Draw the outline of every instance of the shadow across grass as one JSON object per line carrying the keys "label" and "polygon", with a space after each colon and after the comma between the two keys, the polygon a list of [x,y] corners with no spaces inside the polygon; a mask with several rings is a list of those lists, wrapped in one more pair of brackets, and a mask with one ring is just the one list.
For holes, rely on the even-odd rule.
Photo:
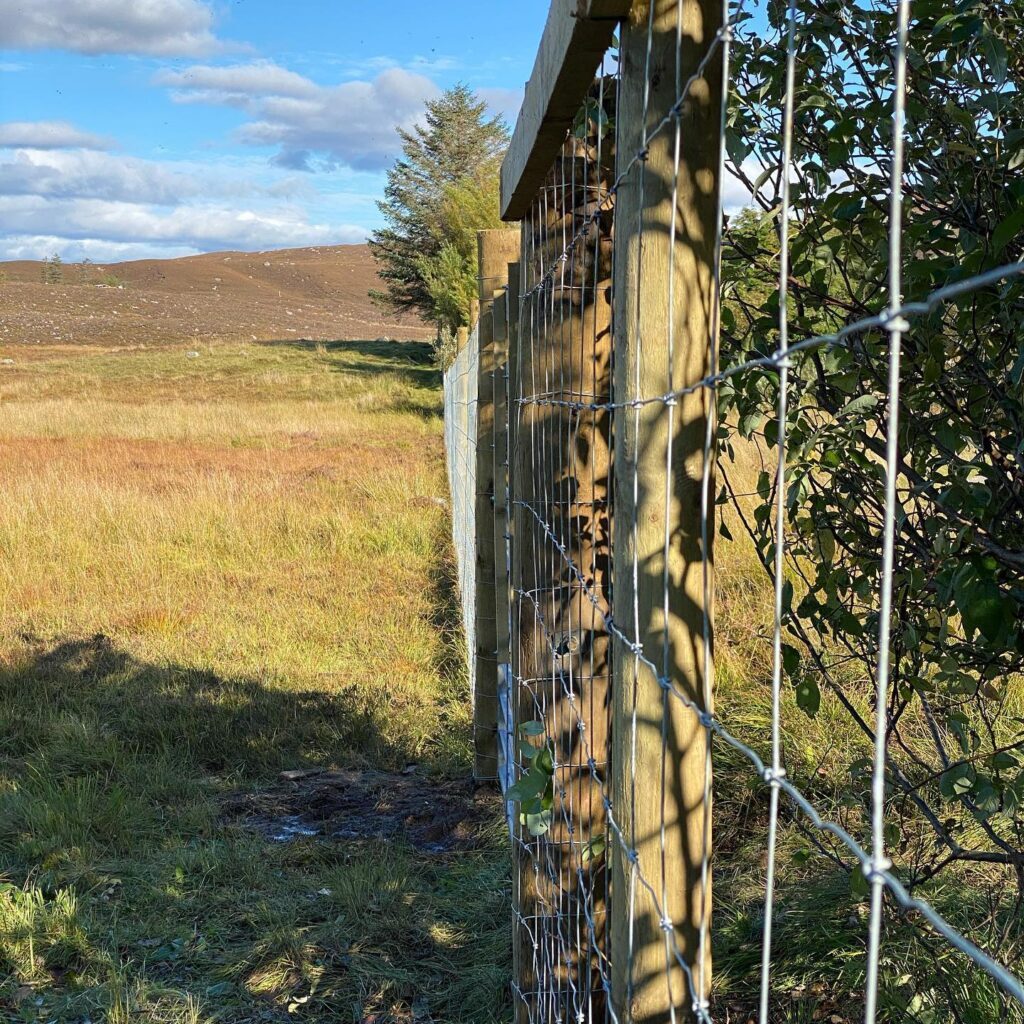
{"label": "shadow across grass", "polygon": [[280,347],[308,352],[320,352],[327,355],[338,372],[372,375],[393,374],[404,383],[417,387],[438,389],[441,382],[441,372],[435,363],[433,349],[430,342],[386,340],[354,340],[316,341],[300,339],[282,339],[259,343],[270,348]]}
{"label": "shadow across grass", "polygon": [[266,788],[282,769],[403,765],[408,753],[381,734],[379,717],[355,691],[299,692],[252,678],[228,678],[184,666],[146,664],[101,634],[46,645],[28,636],[0,670],[0,875],[0,1001],[8,1014],[40,1013],[39,1019],[160,1021],[411,1020],[489,1021],[503,1019],[507,978],[506,875],[500,820],[482,825],[474,849],[429,856],[400,841],[324,841],[307,837],[276,844],[244,827],[225,823],[221,808],[227,795]]}

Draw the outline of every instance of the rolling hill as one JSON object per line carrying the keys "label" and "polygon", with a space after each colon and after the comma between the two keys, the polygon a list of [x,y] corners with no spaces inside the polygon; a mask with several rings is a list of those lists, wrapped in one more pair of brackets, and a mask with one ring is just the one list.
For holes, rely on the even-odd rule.
{"label": "rolling hill", "polygon": [[427,339],[434,331],[415,318],[399,318],[373,305],[367,293],[379,284],[373,261],[365,244],[254,252],[219,252],[168,260],[143,260],[101,265],[66,264],[59,270],[59,280],[44,284],[44,264],[37,261],[0,261],[0,346],[95,344],[107,347],[272,339],[354,340],[380,338]]}

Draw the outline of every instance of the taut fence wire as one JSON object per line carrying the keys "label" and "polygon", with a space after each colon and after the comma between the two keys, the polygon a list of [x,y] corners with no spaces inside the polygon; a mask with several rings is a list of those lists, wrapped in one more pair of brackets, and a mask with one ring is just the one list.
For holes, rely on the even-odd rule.
{"label": "taut fence wire", "polygon": [[[824,183],[823,196],[864,174],[873,181],[858,209],[884,272],[862,288],[850,275],[870,275],[865,256],[817,278],[807,269],[806,238],[815,234],[812,145],[805,140],[807,67],[818,66],[811,20],[837,6],[791,1],[755,15],[753,5],[654,0],[627,9],[547,173],[521,208],[520,280],[507,296],[518,312],[500,373],[507,384],[507,466],[494,482],[508,514],[507,573],[495,577],[510,597],[501,742],[516,761],[502,781],[512,821],[514,1008],[517,1022],[799,1020],[808,995],[794,979],[805,952],[789,919],[815,930],[851,905],[812,885],[813,865],[843,877],[867,906],[843,922],[845,944],[823,942],[832,1020],[1021,1020],[1020,897],[1004,902],[1003,879],[1024,879],[1024,847],[1017,809],[1021,759],[1020,623],[1004,611],[944,613],[942,601],[1012,599],[1024,556],[988,527],[972,530],[971,510],[946,500],[958,471],[954,457],[935,480],[919,479],[905,390],[927,343],[987,310],[1010,335],[1008,377],[993,391],[1000,408],[1020,411],[1020,263],[1006,230],[985,265],[965,259],[952,273],[906,295],[927,255],[914,224],[933,215],[918,197],[920,145],[908,146],[917,50],[909,0],[882,7],[842,8],[887,54],[873,99],[886,110],[885,148],[854,157],[847,178]],[[729,523],[751,535],[765,618],[727,628],[763,638],[769,652],[756,678],[732,678],[751,665],[715,643],[715,599],[735,584]],[[851,515],[865,524],[862,536],[810,522],[845,467],[831,455],[836,425],[854,418],[844,455],[874,487],[856,492]],[[1018,522],[1024,436],[1016,419],[1016,459],[1002,465],[983,441],[961,443],[967,481],[978,487],[994,462],[1010,494],[1006,522]],[[908,558],[919,531],[945,560],[934,509],[948,517],[963,562],[947,588],[937,572],[917,584]],[[464,483],[455,381],[469,366],[464,349],[444,380],[454,520]],[[773,35],[780,74],[752,105],[746,88],[752,35]],[[869,376],[882,401],[847,388],[845,406],[809,405],[822,380]],[[746,101],[768,130],[737,159],[726,153]],[[978,637],[992,646],[973,689],[950,664]],[[856,800],[827,774],[842,744],[855,754]],[[828,627],[811,620],[816,574],[831,566]],[[937,631],[935,672],[919,659],[933,644],[914,628],[916,592]],[[760,908],[739,939],[729,921],[756,884]],[[834,267],[845,236],[835,231],[816,238],[818,258]],[[732,260],[757,267],[768,255],[770,286],[736,278]],[[1000,873],[953,875],[959,899],[940,886],[919,892],[950,866]],[[932,409],[948,402],[952,369],[931,371]],[[870,115],[855,110],[828,130],[854,137]],[[770,228],[756,253],[744,249],[743,228]],[[761,469],[754,489],[738,487],[746,457]],[[738,204],[727,197],[727,167],[747,188]],[[736,395],[772,406],[773,416],[753,417]],[[749,825],[728,825],[742,790]],[[565,6],[553,3],[548,30],[555,41]],[[800,733],[828,743],[804,758]],[[761,204],[761,220],[744,220],[735,207]],[[856,73],[856,53],[839,61],[844,76]],[[739,315],[755,328],[737,344]],[[817,288],[825,314],[806,313]],[[997,708],[969,703],[993,690]],[[579,4],[574,31],[596,5]],[[941,688],[959,674],[954,700]],[[456,547],[472,536],[456,523]],[[726,906],[711,912],[713,886]],[[748,313],[767,309],[769,328]],[[846,302],[841,278],[859,298]]]}

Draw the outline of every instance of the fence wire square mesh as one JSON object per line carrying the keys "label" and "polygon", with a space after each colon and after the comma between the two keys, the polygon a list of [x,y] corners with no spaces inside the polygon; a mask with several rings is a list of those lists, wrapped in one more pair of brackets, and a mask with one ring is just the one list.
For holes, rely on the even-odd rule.
{"label": "fence wire square mesh", "polygon": [[[966,39],[943,4],[871,4],[727,3],[695,49],[692,2],[654,0],[604,57],[593,87],[522,224],[522,286],[508,363],[510,667],[506,738],[517,762],[505,786],[513,824],[514,1001],[517,1021],[820,1019],[938,1021],[1024,1020],[1020,969],[1024,859],[1020,626],[1010,595],[1020,590],[1022,413],[1020,194],[1000,139],[1018,140],[1019,102],[997,47],[967,57],[973,90],[1010,97],[983,105],[967,166],[1002,212],[988,218],[989,247],[961,227],[953,265],[940,272],[943,207],[928,182],[947,181],[953,146],[935,169],[925,127],[929,106],[949,85],[931,67]],[[828,965],[836,997],[808,1009],[798,978],[810,949]],[[830,110],[815,91],[827,77],[842,85]],[[712,977],[712,937],[727,996]],[[983,503],[999,503],[1000,515],[980,521]],[[969,377],[965,397],[954,392],[958,373]]]}
{"label": "fence wire square mesh", "polygon": [[461,348],[443,376],[444,426],[446,465],[449,484],[452,531],[459,591],[466,643],[467,669],[471,700],[475,693],[476,543],[477,406],[479,355],[478,332],[475,328],[466,345]]}

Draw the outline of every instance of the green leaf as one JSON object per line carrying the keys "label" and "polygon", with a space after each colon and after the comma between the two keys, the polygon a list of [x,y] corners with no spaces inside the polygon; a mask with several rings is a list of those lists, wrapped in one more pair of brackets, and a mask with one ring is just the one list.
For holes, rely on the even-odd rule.
{"label": "green leaf", "polygon": [[521,802],[538,797],[546,790],[550,776],[542,772],[532,770],[506,790],[505,795],[506,800],[517,802]]}
{"label": "green leaf", "polygon": [[540,749],[534,759],[533,764],[534,769],[548,776],[552,775],[553,771],[553,759],[550,745],[546,745]]}
{"label": "green leaf", "polygon": [[1019,233],[1024,226],[1024,204],[1020,204],[993,230],[992,239],[993,254],[998,256]]}
{"label": "green leaf", "polygon": [[844,414],[852,416],[856,416],[868,413],[876,407],[878,403],[877,396],[868,394],[856,397],[847,402],[841,410],[840,415]]}
{"label": "green leaf", "polygon": [[549,831],[552,820],[552,810],[545,810],[537,813],[529,813],[523,816],[523,821],[531,835],[536,837],[543,835]]}
{"label": "green leaf", "polygon": [[750,151],[749,145],[741,134],[731,129],[727,129],[726,134],[726,147],[729,157],[738,168],[741,165]]}
{"label": "green leaf", "polygon": [[821,697],[818,685],[812,678],[805,676],[798,681],[795,686],[796,701],[799,708],[812,718],[816,715],[820,707]]}
{"label": "green leaf", "polygon": [[544,734],[546,730],[545,724],[540,721],[529,721],[520,724],[518,728],[519,733],[524,736],[540,736]]}
{"label": "green leaf", "polygon": [[941,796],[948,801],[958,798],[969,792],[973,786],[976,776],[973,766],[961,763],[953,766],[943,773],[940,778],[939,787]]}
{"label": "green leaf", "polygon": [[801,661],[801,656],[799,650],[788,644],[782,643],[782,661],[785,672],[790,676],[796,675],[799,670]]}
{"label": "green leaf", "polygon": [[1008,54],[1005,46],[998,36],[986,31],[982,41],[982,46],[997,86],[1005,85],[1008,68]]}
{"label": "green leaf", "polygon": [[870,892],[870,885],[865,876],[863,866],[858,862],[852,871],[850,877],[850,886],[852,895],[858,899],[862,899],[868,896]]}
{"label": "green leaf", "polygon": [[970,634],[979,631],[985,639],[994,644],[999,640],[1005,630],[1012,627],[1014,623],[1014,612],[1013,603],[1009,598],[1004,596],[998,585],[990,580],[984,580],[958,595],[963,603],[960,608],[964,625]]}

